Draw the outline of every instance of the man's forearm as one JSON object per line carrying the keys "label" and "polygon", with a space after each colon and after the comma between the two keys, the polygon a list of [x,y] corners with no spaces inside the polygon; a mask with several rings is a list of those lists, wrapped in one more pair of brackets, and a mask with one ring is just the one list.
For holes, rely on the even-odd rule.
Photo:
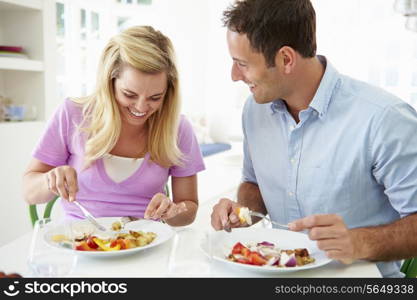
{"label": "man's forearm", "polygon": [[359,259],[365,259],[373,261],[383,261],[398,260],[417,256],[417,239],[415,238],[417,235],[417,214],[413,214],[387,225],[352,229],[350,231],[357,250],[357,255]]}
{"label": "man's forearm", "polygon": [[238,203],[243,206],[247,207],[251,210],[259,212],[265,214],[267,213],[258,185],[248,182],[242,182],[239,187],[237,196],[238,200]]}

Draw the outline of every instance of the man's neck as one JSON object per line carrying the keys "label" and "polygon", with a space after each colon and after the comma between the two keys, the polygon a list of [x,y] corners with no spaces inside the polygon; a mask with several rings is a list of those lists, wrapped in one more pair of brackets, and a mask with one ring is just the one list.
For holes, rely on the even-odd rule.
{"label": "man's neck", "polygon": [[302,60],[296,71],[294,75],[293,80],[292,94],[285,98],[286,105],[289,112],[297,123],[299,122],[299,112],[303,110],[307,109],[313,98],[319,86],[325,70],[324,66],[322,64],[316,56],[314,58]]}

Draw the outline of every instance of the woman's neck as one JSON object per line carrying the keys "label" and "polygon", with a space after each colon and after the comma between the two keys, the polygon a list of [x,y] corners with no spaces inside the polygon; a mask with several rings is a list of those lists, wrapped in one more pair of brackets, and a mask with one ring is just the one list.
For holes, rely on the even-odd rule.
{"label": "woman's neck", "polygon": [[109,153],[118,156],[128,157],[139,158],[144,156],[147,151],[147,143],[148,131],[147,126],[134,126],[127,124],[122,123],[122,129],[118,140],[114,148]]}
{"label": "woman's neck", "polygon": [[141,126],[136,125],[132,125],[126,122],[122,121],[121,136],[123,135],[123,136],[128,138],[132,138],[137,139],[135,138],[141,137],[147,134],[148,130],[148,126],[147,124],[139,125]]}

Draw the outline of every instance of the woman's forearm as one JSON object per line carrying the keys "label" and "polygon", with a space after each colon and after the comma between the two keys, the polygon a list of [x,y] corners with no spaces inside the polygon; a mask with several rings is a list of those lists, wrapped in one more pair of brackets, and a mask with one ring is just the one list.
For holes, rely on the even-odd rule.
{"label": "woman's forearm", "polygon": [[188,200],[184,200],[180,202],[175,203],[178,204],[184,202],[186,206],[187,210],[179,214],[172,218],[165,220],[166,223],[172,226],[183,226],[191,224],[195,219],[198,207],[198,205],[196,201]]}
{"label": "woman's forearm", "polygon": [[25,201],[29,204],[37,204],[44,203],[48,202],[53,199],[56,195],[49,190],[45,173],[41,172],[36,172],[32,171],[26,173],[23,177],[23,194]]}

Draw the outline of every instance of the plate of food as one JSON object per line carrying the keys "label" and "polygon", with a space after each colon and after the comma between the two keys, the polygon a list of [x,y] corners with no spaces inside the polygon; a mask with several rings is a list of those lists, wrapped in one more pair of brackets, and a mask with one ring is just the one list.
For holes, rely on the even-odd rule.
{"label": "plate of food", "polygon": [[155,221],[142,219],[126,223],[123,227],[122,225],[121,218],[111,217],[97,218],[98,222],[107,229],[106,233],[97,229],[88,220],[71,221],[68,225],[68,222],[55,226],[50,230],[46,232],[44,238],[47,244],[53,247],[57,247],[69,251],[75,251],[79,254],[85,256],[103,257],[124,255],[148,249],[159,245],[171,239],[175,233],[169,225]]}
{"label": "plate of food", "polygon": [[306,234],[286,230],[263,228],[239,228],[233,229],[230,233],[223,231],[214,232],[202,242],[201,247],[206,255],[231,266],[252,271],[266,273],[274,273],[291,272],[315,268],[328,264],[332,260],[327,258],[324,252],[318,249],[315,242],[310,240]]}

